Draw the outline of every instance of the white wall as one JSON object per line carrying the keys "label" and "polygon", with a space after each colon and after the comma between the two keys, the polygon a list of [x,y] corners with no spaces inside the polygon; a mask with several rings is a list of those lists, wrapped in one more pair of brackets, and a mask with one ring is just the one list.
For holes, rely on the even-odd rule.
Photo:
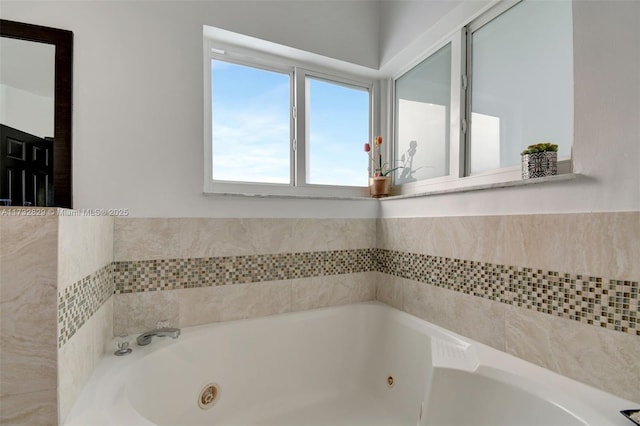
{"label": "white wall", "polygon": [[[202,24],[213,25],[372,67],[380,63],[384,73],[389,63],[413,59],[407,49],[391,58],[401,47],[420,44],[425,50],[464,19],[487,7],[487,1],[468,1],[451,10],[447,18],[425,32],[429,22],[423,1],[390,8],[397,14],[387,20],[371,2],[283,2],[259,1],[221,2],[2,2],[2,18],[73,30],[75,35],[74,74],[74,194],[76,207],[129,208],[134,216],[285,217],[376,217],[376,201],[261,199],[202,195],[203,118],[202,113]],[[576,1],[574,5],[574,78],[575,82],[574,153],[575,171],[586,177],[564,183],[428,197],[420,199],[381,201],[380,213],[383,217],[471,215],[640,210],[640,90],[638,84],[640,24],[640,2],[615,1]],[[389,2],[382,2],[382,13],[390,10]],[[379,26],[384,39],[379,43]]]}
{"label": "white wall", "polygon": [[[640,2],[610,1],[575,1],[573,5],[574,39],[574,171],[585,176],[572,181],[505,189],[487,190],[403,200],[387,200],[381,202],[381,217],[494,215],[511,214],[622,211],[640,211],[640,102],[640,83],[637,78],[640,67]],[[449,17],[450,25],[438,24],[440,31],[431,31],[420,40],[427,46],[442,37],[446,30],[459,21],[461,15],[452,12]],[[467,13],[470,17],[478,12],[468,7]]]}
{"label": "white wall", "polygon": [[[383,0],[379,3],[381,7],[380,36],[380,63],[384,64],[395,56],[399,51],[404,49],[426,30],[431,27],[444,15],[451,12],[463,2],[462,0],[441,0],[419,1],[413,0],[409,1]],[[476,0],[478,4],[485,3]]]}
{"label": "white wall", "polygon": [[203,126],[202,27],[205,23],[370,67],[378,65],[378,6],[370,2],[279,1],[153,2],[24,2],[2,1],[1,18],[66,29],[74,32],[74,109],[73,114],[74,208],[129,208],[133,216],[284,217],[376,217],[376,201],[266,199],[203,195]]}

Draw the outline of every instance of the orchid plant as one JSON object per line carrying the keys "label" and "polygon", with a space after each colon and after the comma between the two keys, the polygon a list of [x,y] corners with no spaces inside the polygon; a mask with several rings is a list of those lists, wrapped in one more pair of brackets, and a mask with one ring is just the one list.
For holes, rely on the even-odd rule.
{"label": "orchid plant", "polygon": [[377,136],[374,140],[373,147],[368,143],[364,143],[364,151],[369,155],[369,177],[381,177],[387,176],[395,170],[402,168],[402,166],[390,168],[388,163],[383,162],[381,148],[383,141],[382,136]]}

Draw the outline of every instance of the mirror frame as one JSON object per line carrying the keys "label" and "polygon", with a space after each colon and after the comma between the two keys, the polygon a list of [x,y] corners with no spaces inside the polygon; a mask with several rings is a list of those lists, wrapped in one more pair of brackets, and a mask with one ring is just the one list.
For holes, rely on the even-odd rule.
{"label": "mirror frame", "polygon": [[51,44],[55,46],[55,71],[54,110],[53,199],[51,206],[68,208],[72,208],[72,81],[73,59],[73,32],[70,31],[0,19],[0,36],[29,41]]}

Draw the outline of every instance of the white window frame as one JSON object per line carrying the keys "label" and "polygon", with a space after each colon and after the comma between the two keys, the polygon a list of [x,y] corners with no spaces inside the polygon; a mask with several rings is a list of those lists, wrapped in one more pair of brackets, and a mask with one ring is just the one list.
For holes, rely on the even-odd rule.
{"label": "white window frame", "polygon": [[[390,104],[392,111],[392,123],[393,147],[396,146],[395,136],[396,122],[395,100],[396,96],[395,89],[397,81],[408,72],[447,45],[451,44],[451,75],[449,136],[449,175],[407,183],[394,186],[399,193],[414,193],[419,192],[431,186],[453,181],[463,176],[464,171],[462,167],[464,152],[464,143],[462,119],[465,105],[463,98],[464,94],[460,84],[465,55],[463,53],[464,46],[463,39],[464,35],[460,29],[444,38],[406,67],[392,77],[391,84],[391,99]],[[393,157],[395,162],[397,153],[394,152]]]}
{"label": "white window frame", "polygon": [[[369,128],[368,141],[372,140],[374,122],[374,85],[372,81],[361,81],[341,76],[332,75],[317,71],[300,68],[297,68],[296,76],[297,92],[297,112],[298,120],[296,124],[297,153],[296,172],[296,183],[298,187],[310,189],[336,194],[335,189],[349,188],[349,193],[357,190],[357,195],[368,194],[368,187],[340,186],[307,183],[308,163],[307,148],[310,140],[309,133],[309,117],[307,113],[309,109],[309,101],[307,95],[309,91],[308,78],[319,80],[329,83],[359,90],[366,90],[369,94]],[[362,169],[363,180],[366,184],[367,169]],[[366,159],[366,154],[363,150],[362,155]],[[303,90],[299,89],[304,86]]]}
{"label": "white window frame", "polygon": [[[465,57],[466,67],[464,77],[469,83],[465,88],[465,109],[468,113],[465,118],[466,123],[470,122],[471,109],[472,76],[470,76],[472,67],[473,37],[474,32],[489,24],[496,18],[522,2],[522,0],[506,0],[499,3],[481,15],[469,22],[463,29],[466,40],[465,42],[467,49]],[[471,175],[471,133],[469,130],[465,135],[465,149],[464,176],[469,179],[476,178],[482,180],[496,178],[504,180],[506,176],[515,180],[521,177],[521,165],[498,168],[477,173]],[[558,174],[566,174],[572,172],[572,154],[568,156],[558,158]],[[572,138],[570,152],[573,153],[573,149],[574,139]],[[466,128],[470,129],[470,123]]]}
{"label": "white window frame", "polygon": [[[326,81],[330,83],[359,88],[369,92],[369,141],[376,131],[378,111],[376,107],[377,85],[374,79],[347,73],[317,64],[311,64],[262,50],[256,50],[209,38],[205,35],[203,45],[204,71],[204,192],[212,194],[234,194],[239,195],[347,198],[368,196],[368,186],[344,186],[311,184],[306,181],[306,169],[308,132],[307,117],[307,77]],[[226,181],[213,179],[213,171],[211,73],[211,59],[224,61],[241,65],[284,73],[289,73],[291,77],[291,89],[290,184]],[[366,183],[367,170],[362,171]],[[362,156],[367,157],[363,150]]]}
{"label": "white window frame", "polygon": [[[471,109],[471,93],[470,74],[472,45],[470,40],[473,32],[477,30],[522,1],[523,0],[505,0],[480,11],[474,16],[464,21],[461,26],[442,37],[428,49],[389,78],[390,90],[388,96],[390,130],[389,135],[395,147],[395,86],[395,81],[450,42],[452,47],[451,80],[450,153],[449,175],[420,181],[395,185],[393,195],[401,195],[453,191],[463,188],[521,180],[521,169],[519,165],[494,169],[470,175],[470,134],[469,117]],[[571,156],[558,158],[558,174],[572,174],[572,154]],[[392,152],[390,158],[396,159],[398,153]],[[573,152],[574,139],[572,142],[571,152]]]}

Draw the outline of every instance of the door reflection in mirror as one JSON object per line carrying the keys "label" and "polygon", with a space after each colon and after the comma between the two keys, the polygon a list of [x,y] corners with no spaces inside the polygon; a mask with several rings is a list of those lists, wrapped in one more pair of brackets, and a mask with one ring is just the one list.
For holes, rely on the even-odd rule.
{"label": "door reflection in mirror", "polygon": [[45,206],[50,204],[53,196],[53,155],[55,76],[55,45],[3,37],[0,40],[0,130],[2,173],[5,189],[3,196],[11,205],[30,205]]}

